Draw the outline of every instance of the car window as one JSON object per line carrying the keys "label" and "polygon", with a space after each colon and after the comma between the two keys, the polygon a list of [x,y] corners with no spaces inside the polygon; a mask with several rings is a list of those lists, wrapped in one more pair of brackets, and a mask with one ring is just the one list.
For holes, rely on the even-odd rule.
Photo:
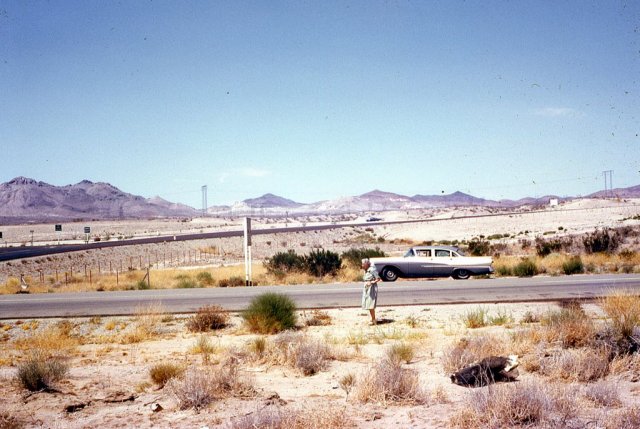
{"label": "car window", "polygon": [[430,257],[431,255],[431,251],[428,249],[424,249],[420,250],[417,250],[417,256],[424,257]]}
{"label": "car window", "polygon": [[438,257],[450,257],[451,255],[450,251],[446,250],[436,250],[435,252],[435,256]]}
{"label": "car window", "polygon": [[405,255],[403,256],[406,257],[411,257],[415,256],[414,253],[413,249],[409,249]]}
{"label": "car window", "polygon": [[452,251],[451,254],[452,257],[458,257],[461,256],[457,253]]}

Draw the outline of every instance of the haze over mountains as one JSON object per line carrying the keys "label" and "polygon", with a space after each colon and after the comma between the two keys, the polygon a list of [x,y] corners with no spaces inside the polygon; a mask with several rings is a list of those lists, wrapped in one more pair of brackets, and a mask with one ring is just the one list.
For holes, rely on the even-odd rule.
{"label": "haze over mountains", "polygon": [[[8,182],[0,184],[0,217],[4,223],[31,221],[42,221],[135,218],[190,217],[200,216],[202,211],[183,204],[172,203],[159,197],[147,198],[127,193],[107,183],[84,180],[74,185],[56,186],[24,177],[18,177]],[[566,200],[573,198],[561,198],[552,195],[536,198],[529,197],[518,200],[489,200],[458,192],[450,194],[408,196],[375,190],[358,196],[346,197],[306,204],[297,202],[269,193],[257,198],[247,199],[229,206],[212,206],[207,208],[208,214],[230,215],[263,214],[272,215],[319,214],[412,209],[462,206],[507,207],[547,204],[551,198]],[[615,189],[610,194],[622,198],[640,197],[640,185],[627,188]],[[587,196],[597,198],[607,196],[603,190]]]}

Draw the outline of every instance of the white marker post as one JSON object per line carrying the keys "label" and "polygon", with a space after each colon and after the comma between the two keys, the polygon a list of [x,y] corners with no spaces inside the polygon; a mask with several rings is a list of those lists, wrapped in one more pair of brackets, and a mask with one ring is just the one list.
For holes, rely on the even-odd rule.
{"label": "white marker post", "polygon": [[251,218],[247,217],[244,220],[244,244],[245,266],[245,280],[246,286],[252,286],[251,260]]}

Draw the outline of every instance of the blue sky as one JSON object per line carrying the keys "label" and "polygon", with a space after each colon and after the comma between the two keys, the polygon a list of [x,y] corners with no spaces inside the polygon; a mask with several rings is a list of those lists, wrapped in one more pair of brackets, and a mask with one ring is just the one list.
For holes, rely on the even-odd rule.
{"label": "blue sky", "polygon": [[127,192],[201,207],[201,186],[207,184],[209,205],[230,203],[269,192],[304,203],[363,193],[376,189],[408,195],[462,192],[493,199],[546,195],[584,195],[604,188],[603,170],[613,170],[613,187],[640,185],[640,2],[632,1],[179,1],[52,1],[0,0],[0,183],[21,175],[59,186],[86,180],[111,183]]}

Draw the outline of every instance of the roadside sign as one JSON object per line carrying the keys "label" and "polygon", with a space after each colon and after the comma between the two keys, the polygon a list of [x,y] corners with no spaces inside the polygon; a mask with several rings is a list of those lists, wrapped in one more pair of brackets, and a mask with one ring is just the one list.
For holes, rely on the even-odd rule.
{"label": "roadside sign", "polygon": [[0,239],[2,239],[3,238],[2,231],[0,231]]}
{"label": "roadside sign", "polygon": [[60,224],[56,224],[55,227],[55,231],[57,232],[61,232],[62,230],[62,225]]}
{"label": "roadside sign", "polygon": [[90,227],[86,226],[84,228],[84,232],[85,234],[89,234],[90,232]]}

